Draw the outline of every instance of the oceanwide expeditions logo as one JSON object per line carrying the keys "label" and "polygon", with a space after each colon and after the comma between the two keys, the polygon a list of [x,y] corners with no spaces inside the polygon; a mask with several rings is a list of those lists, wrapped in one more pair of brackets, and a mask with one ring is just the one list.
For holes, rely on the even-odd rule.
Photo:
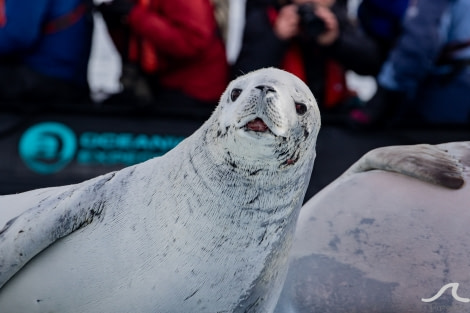
{"label": "oceanwide expeditions logo", "polygon": [[429,298],[422,298],[421,301],[427,303],[431,303],[439,299],[444,293],[447,289],[451,289],[451,294],[454,299],[459,302],[465,303],[469,303],[470,302],[470,298],[462,297],[459,296],[457,292],[458,292],[459,283],[451,283],[444,285],[435,295]]}
{"label": "oceanwide expeditions logo", "polygon": [[[454,282],[443,285],[433,296],[427,298],[423,298],[420,300],[430,306],[427,312],[463,312],[469,312],[468,310],[462,311],[463,307],[461,306],[456,306],[455,308],[455,303],[452,302],[455,301],[464,305],[470,304],[470,298],[460,296],[458,293],[459,283]],[[409,311],[412,312],[414,313],[414,311]]]}
{"label": "oceanwide expeditions logo", "polygon": [[180,136],[123,132],[102,132],[86,131],[78,134],[65,124],[54,122],[44,122],[33,125],[22,134],[19,143],[19,155],[28,168],[39,174],[51,174],[59,172],[72,162],[83,166],[98,165],[105,166],[122,165],[126,166],[138,163],[163,154],[175,147],[184,137]]}

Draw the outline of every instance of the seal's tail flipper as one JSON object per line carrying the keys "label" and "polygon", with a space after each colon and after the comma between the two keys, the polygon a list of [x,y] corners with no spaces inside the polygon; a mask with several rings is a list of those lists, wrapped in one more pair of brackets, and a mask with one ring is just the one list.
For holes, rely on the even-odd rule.
{"label": "seal's tail flipper", "polygon": [[372,170],[381,170],[399,173],[408,176],[444,187],[452,189],[458,189],[462,187],[464,183],[463,172],[463,165],[452,155],[436,146],[425,144],[418,145],[398,146],[392,146],[379,148],[372,150],[367,153],[349,168],[342,176],[348,176],[352,174]]}

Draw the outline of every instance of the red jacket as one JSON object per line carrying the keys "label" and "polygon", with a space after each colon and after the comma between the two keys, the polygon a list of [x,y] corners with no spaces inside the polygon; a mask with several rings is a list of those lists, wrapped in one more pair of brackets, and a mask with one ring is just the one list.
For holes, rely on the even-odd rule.
{"label": "red jacket", "polygon": [[155,74],[159,77],[159,81],[162,87],[179,90],[194,98],[204,101],[218,101],[228,82],[228,65],[226,59],[225,48],[222,38],[218,33],[212,5],[209,0],[148,0],[148,6],[140,4],[136,5],[129,14],[128,22],[132,31],[153,49],[156,65]]}

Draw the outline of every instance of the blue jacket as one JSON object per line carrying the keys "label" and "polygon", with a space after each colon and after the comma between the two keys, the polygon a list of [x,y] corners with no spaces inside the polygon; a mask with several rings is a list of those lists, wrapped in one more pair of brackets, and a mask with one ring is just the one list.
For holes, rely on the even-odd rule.
{"label": "blue jacket", "polygon": [[[391,52],[378,77],[378,83],[389,90],[399,90],[405,92],[417,107],[424,119],[433,122],[470,122],[470,73],[469,66],[464,66],[455,76],[448,76],[454,67],[447,65],[437,65],[437,61],[445,46],[470,41],[470,0],[415,0],[409,8],[404,21],[403,32],[395,47]],[[470,60],[470,45],[451,53],[450,60]]]}
{"label": "blue jacket", "polygon": [[[93,25],[90,7],[92,1],[84,0],[5,0],[5,13],[6,23],[0,27],[0,57],[13,56],[34,70],[42,74],[66,80],[83,85],[87,83],[87,69],[91,46]],[[73,14],[69,21],[53,29],[46,31],[45,27],[51,22],[67,15]],[[82,2],[91,2],[86,13],[78,13],[76,10]]]}

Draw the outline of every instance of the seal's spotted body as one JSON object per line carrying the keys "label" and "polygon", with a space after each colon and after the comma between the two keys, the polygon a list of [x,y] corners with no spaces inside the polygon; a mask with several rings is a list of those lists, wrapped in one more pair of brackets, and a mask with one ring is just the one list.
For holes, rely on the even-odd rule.
{"label": "seal's spotted body", "polygon": [[[0,197],[0,226],[13,217],[0,234],[0,308],[8,312],[272,312],[285,275],[287,257],[297,216],[308,184],[315,155],[315,144],[320,124],[319,113],[313,95],[300,80],[288,73],[274,69],[263,69],[241,77],[230,84],[210,119],[197,131],[165,156],[76,185],[32,191],[26,194]],[[33,199],[37,203],[14,208],[24,213],[15,217],[7,207],[12,207],[20,197]]]}
{"label": "seal's spotted body", "polygon": [[[298,219],[287,279],[275,313],[348,312],[435,312],[437,307],[441,312],[454,313],[467,312],[469,303],[463,302],[470,294],[470,276],[468,270],[470,230],[468,226],[470,219],[468,205],[470,198],[470,142],[454,142],[434,146],[422,144],[418,145],[384,147],[368,152],[344,174],[310,199],[303,207]],[[460,289],[447,290],[442,297],[426,303],[444,286],[457,286],[451,282],[460,283]]]}

